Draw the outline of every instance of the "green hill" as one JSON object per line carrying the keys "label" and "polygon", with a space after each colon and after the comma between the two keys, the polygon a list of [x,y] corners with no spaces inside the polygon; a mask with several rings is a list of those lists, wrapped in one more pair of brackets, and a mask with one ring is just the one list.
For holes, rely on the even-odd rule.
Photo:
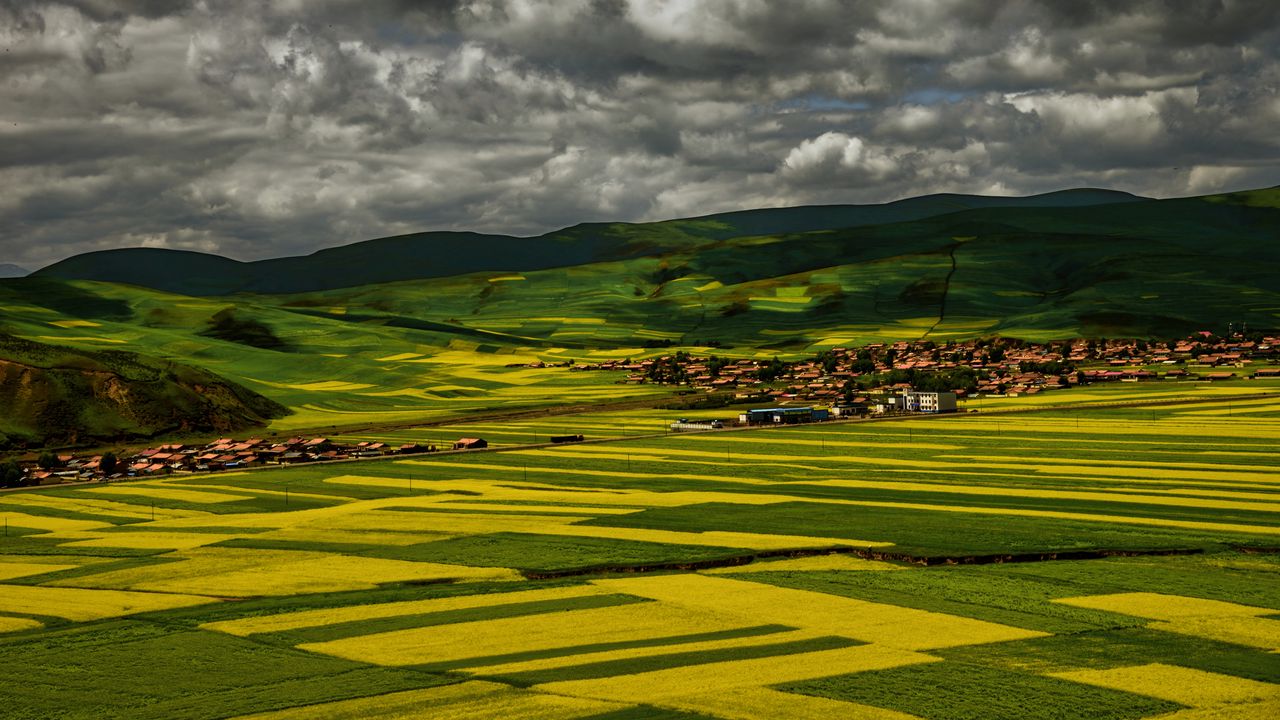
{"label": "green hill", "polygon": [[232,432],[263,424],[288,412],[282,405],[205,370],[122,351],[87,351],[40,343],[0,333],[0,449],[22,446],[62,445],[146,437],[178,432]]}
{"label": "green hill", "polygon": [[[1202,329],[1225,331],[1228,322],[1262,331],[1280,327],[1280,190],[1270,189],[1197,198],[1146,200],[1100,191],[1073,191],[1027,199],[933,196],[884,206],[766,210],[649,224],[581,225],[546,238],[502,238],[527,254],[497,259],[480,246],[494,237],[430,234],[372,241],[295,258],[249,264],[190,253],[127,251],[75,258],[29,278],[0,280],[0,332],[92,352],[112,348],[206,369],[295,411],[271,425],[282,431],[401,421],[668,392],[657,386],[616,385],[617,375],[528,369],[523,364],[656,354],[678,345],[741,357],[802,356],[831,346],[923,338],[939,341],[996,335],[1042,340],[1089,336],[1167,338]],[[301,292],[211,294],[234,285],[244,291],[244,268],[275,268],[275,287],[307,287]],[[133,284],[53,277],[77,267],[124,273]],[[413,249],[424,243],[440,246],[429,254]],[[125,262],[130,256],[146,260],[140,268]],[[374,283],[370,277],[411,277]],[[143,288],[144,281],[177,290]]]}
{"label": "green hill", "polygon": [[647,224],[608,223],[583,224],[531,238],[456,232],[429,232],[377,239],[318,251],[308,256],[281,258],[245,263],[214,255],[184,251],[136,248],[93,252],[70,258],[38,271],[36,275],[47,278],[117,282],[195,296],[213,296],[240,293],[276,294],[309,292],[405,280],[445,277],[483,271],[529,271],[635,258],[670,251],[689,251],[735,237],[797,233],[921,219],[968,209],[991,207],[1061,207],[1135,202],[1141,199],[1122,192],[1082,189],[1021,198],[954,195],[932,195],[879,205],[824,206],[753,210]]}

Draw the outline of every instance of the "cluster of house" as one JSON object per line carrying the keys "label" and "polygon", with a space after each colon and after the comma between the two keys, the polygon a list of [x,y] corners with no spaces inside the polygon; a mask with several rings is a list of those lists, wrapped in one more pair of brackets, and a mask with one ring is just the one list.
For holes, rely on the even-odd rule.
{"label": "cluster of house", "polygon": [[[787,406],[753,409],[738,413],[737,426],[765,426],[799,424],[874,415],[915,414],[919,413],[928,414],[957,412],[957,395],[953,392],[930,392],[900,389],[894,391],[879,393],[874,396],[839,402],[831,406]],[[669,425],[670,430],[675,432],[720,429],[731,425],[732,421],[717,419],[692,420],[681,418]]]}
{"label": "cluster of house", "polygon": [[[393,445],[381,442],[364,441],[353,444],[339,443],[323,437],[294,437],[280,442],[255,438],[244,440],[225,438],[203,445],[174,443],[146,449],[126,457],[60,455],[23,468],[29,484],[43,484],[81,480],[95,480],[164,475],[176,472],[212,472],[270,465],[283,465],[434,452],[438,449],[435,445],[415,443]],[[472,449],[486,447],[485,441],[478,438],[461,438],[452,449]]]}
{"label": "cluster of house", "polygon": [[909,380],[925,375],[943,375],[958,382],[950,389],[959,394],[1030,394],[1092,382],[1154,380],[1159,378],[1222,380],[1245,377],[1280,377],[1280,367],[1257,368],[1258,363],[1280,362],[1280,336],[1218,338],[1207,332],[1170,342],[1131,340],[1079,340],[1037,343],[1001,338],[939,343],[924,341],[868,344],[860,347],[836,347],[808,360],[784,362],[749,359],[735,360],[682,353],[637,361],[626,360],[572,365],[571,370],[614,370],[628,373],[621,383],[683,384],[705,391],[734,391],[740,396],[833,403],[870,390],[910,389]]}

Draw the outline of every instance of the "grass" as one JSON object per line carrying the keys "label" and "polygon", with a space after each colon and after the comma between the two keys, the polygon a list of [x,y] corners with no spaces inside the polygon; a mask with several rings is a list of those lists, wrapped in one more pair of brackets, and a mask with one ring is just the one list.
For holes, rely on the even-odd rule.
{"label": "grass", "polygon": [[1280,684],[1280,656],[1274,653],[1209,639],[1159,631],[1144,627],[1123,627],[1030,639],[977,648],[954,648],[938,652],[949,660],[971,664],[980,664],[1003,670],[1045,674],[1083,668],[1104,669],[1141,665],[1157,659],[1210,672]]}
{"label": "grass", "polygon": [[1007,669],[950,661],[832,677],[784,686],[787,691],[867,704],[896,710],[924,718],[940,720],[1002,720],[1041,719],[1064,720],[1105,718],[1118,719],[1140,718],[1180,709],[1181,705],[1135,694]]}
{"label": "grass", "polygon": [[[192,630],[180,631],[136,621],[119,621],[0,640],[6,660],[26,669],[21,683],[6,683],[6,695],[10,700],[3,716],[15,718],[79,718],[164,719],[176,717],[211,720],[239,714],[429,686],[444,682],[443,678],[411,672],[361,666],[351,662],[272,647],[217,633]],[[139,671],[121,672],[121,668],[137,668],[139,658],[147,659]]]}
{"label": "grass", "polygon": [[290,645],[328,642],[404,630],[508,618],[622,606],[642,601],[633,597],[603,594],[564,599],[506,603],[501,605],[443,611],[424,614],[400,615],[388,618],[350,621],[311,628],[283,631],[266,636],[267,641]]}
{"label": "grass", "polygon": [[558,571],[643,565],[654,563],[694,562],[738,555],[742,552],[736,549],[633,541],[603,538],[497,532],[489,534],[448,539],[429,543],[376,550],[365,554],[394,559],[465,564],[478,566],[509,567],[534,571]]}

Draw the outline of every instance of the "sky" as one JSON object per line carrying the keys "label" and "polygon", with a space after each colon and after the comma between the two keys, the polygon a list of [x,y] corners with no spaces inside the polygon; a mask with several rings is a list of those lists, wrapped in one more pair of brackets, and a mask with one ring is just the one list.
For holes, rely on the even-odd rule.
{"label": "sky", "polygon": [[999,1],[995,0],[705,0],[258,0],[0,0],[0,260],[33,269],[84,251],[137,246],[204,251],[244,260],[290,255],[381,236],[441,228],[530,235],[586,221],[645,221],[756,207],[879,202],[937,192],[1021,195],[1090,185],[1163,198],[1280,184],[1280,7],[1274,0]]}

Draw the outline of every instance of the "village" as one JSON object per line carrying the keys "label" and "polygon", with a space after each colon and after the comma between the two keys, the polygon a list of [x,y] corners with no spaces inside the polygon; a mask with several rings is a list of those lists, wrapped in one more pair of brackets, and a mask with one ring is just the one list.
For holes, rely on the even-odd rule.
{"label": "village", "polygon": [[[808,359],[794,362],[731,359],[680,352],[646,360],[538,366],[628,373],[619,383],[681,385],[740,403],[770,403],[740,412],[736,419],[710,420],[678,418],[667,427],[672,432],[716,430],[727,427],[806,423],[859,417],[957,412],[960,398],[1028,395],[1093,383],[1168,380],[1224,381],[1251,378],[1280,378],[1280,336],[1219,338],[1203,333],[1167,343],[1132,340],[1081,340],[1040,344],[1001,338],[941,343],[925,341],[870,344],[855,348],[836,347]],[[443,448],[423,443],[396,444],[371,441],[344,444],[325,437],[297,437],[281,440],[223,438],[204,444],[169,443],[118,458],[112,453],[84,456],[46,452],[33,462],[9,461],[0,467],[0,487],[86,482],[324,462],[374,459],[389,456],[487,448],[483,438],[464,437]],[[583,435],[551,436],[552,443],[581,442]]]}
{"label": "village", "polygon": [[[377,458],[392,455],[406,455],[435,452],[439,449],[435,445],[411,444],[390,445],[386,443],[364,441],[354,444],[338,443],[324,437],[295,437],[280,441],[251,438],[243,440],[224,438],[205,444],[164,444],[124,457],[109,453],[87,456],[46,452],[33,463],[14,463],[22,474],[20,478],[0,477],[3,485],[40,485],[67,482],[105,480],[158,476],[179,472],[213,472],[276,465]],[[477,438],[461,438],[452,449],[471,449],[485,447],[485,441]]]}
{"label": "village", "polygon": [[1205,331],[1186,338],[1166,342],[1135,340],[1078,340],[1042,343],[1000,338],[938,343],[930,341],[875,343],[855,348],[836,347],[805,360],[794,362],[731,359],[680,352],[652,359],[572,365],[569,370],[614,370],[628,373],[619,383],[685,385],[697,390],[735,392],[740,398],[871,405],[871,394],[910,390],[955,393],[956,397],[1028,395],[1090,383],[1168,379],[1223,381],[1252,377],[1280,377],[1280,366],[1256,368],[1257,363],[1280,363],[1280,336],[1235,334],[1223,339]]}

